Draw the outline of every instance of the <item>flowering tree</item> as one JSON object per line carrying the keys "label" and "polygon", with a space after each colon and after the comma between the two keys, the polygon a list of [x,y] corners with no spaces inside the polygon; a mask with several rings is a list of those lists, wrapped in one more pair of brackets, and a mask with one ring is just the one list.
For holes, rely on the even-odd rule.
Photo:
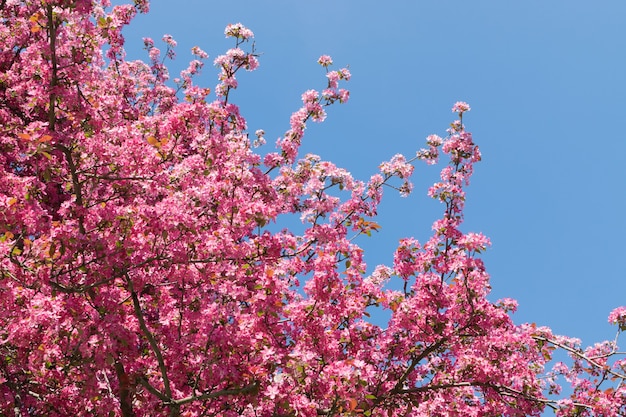
{"label": "flowering tree", "polygon": [[[347,69],[332,70],[332,58],[323,55],[317,62],[326,69],[326,89],[306,91],[275,151],[262,155],[253,148],[264,143],[264,131],[249,137],[245,121],[231,100],[240,69],[252,71],[259,65],[254,50],[243,49],[254,34],[238,23],[225,30],[235,46],[214,61],[220,72],[215,94],[192,81],[208,54],[194,47],[195,60],[172,83],[160,52],[151,39],[144,40],[151,62],[126,61],[120,29],[138,12],[148,11],[147,0],[111,8],[108,0],[2,0],[0,34],[0,208],[0,407],[3,415],[28,416],[162,416],[536,416],[550,406],[560,415],[626,415],[623,361],[618,357],[616,342],[605,342],[583,351],[576,340],[552,335],[549,329],[513,323],[508,313],[516,308],[514,300],[488,301],[489,279],[479,255],[490,244],[485,235],[461,232],[465,189],[481,154],[462,121],[470,106],[459,101],[452,109],[459,115],[444,138],[432,134],[413,160],[397,154],[366,182],[355,180],[348,172],[314,155],[298,155],[307,122],[323,122],[327,105],[347,102],[349,93],[339,86],[352,76]],[[449,162],[428,194],[444,204],[443,216],[433,224],[433,236],[424,244],[408,237],[399,242],[392,267],[378,266],[368,277],[363,253],[353,238],[378,229],[374,219],[386,185],[408,195],[415,160],[436,164],[441,153]],[[306,227],[301,235],[275,227],[281,214],[299,214]],[[571,353],[572,362],[545,369],[556,347]],[[391,317],[385,328],[372,324],[368,313],[376,308],[390,311]],[[558,400],[557,376],[564,375],[573,387],[570,398]],[[609,319],[625,328],[626,309],[614,310]],[[173,57],[174,39],[165,36],[166,57]],[[387,289],[389,280],[404,283],[401,291]]]}

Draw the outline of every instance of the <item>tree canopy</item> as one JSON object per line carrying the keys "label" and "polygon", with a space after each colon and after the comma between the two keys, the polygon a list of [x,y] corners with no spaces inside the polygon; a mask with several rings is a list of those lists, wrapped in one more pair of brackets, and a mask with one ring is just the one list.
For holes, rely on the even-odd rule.
{"label": "tree canopy", "polygon": [[[259,64],[250,29],[234,23],[224,29],[234,46],[213,61],[220,75],[213,90],[193,82],[208,56],[199,46],[192,49],[195,58],[179,76],[171,80],[165,62],[177,44],[166,35],[163,54],[151,39],[145,39],[148,62],[125,60],[121,30],[139,12],[148,12],[147,0],[112,7],[108,0],[2,0],[0,32],[0,325],[0,408],[4,415],[27,416],[320,416],[538,416],[548,406],[562,416],[625,416],[624,361],[618,356],[617,339],[584,349],[576,339],[553,335],[549,328],[514,324],[509,313],[517,308],[514,299],[489,302],[490,280],[479,255],[490,245],[487,236],[461,230],[466,188],[481,153],[463,120],[470,108],[466,102],[454,103],[455,118],[444,135],[428,135],[425,147],[410,158],[400,155],[382,163],[367,182],[353,178],[349,172],[315,155],[298,153],[308,123],[325,120],[327,106],[348,102],[349,69],[335,68],[329,55],[317,60],[325,74],[323,88],[302,93],[302,106],[291,115],[288,129],[268,153],[263,131],[250,132],[234,100],[238,71],[254,71]],[[441,178],[427,192],[444,207],[428,241],[400,240],[391,266],[378,266],[369,275],[358,237],[377,231],[376,214],[384,190],[410,194],[413,163],[437,164],[442,159]],[[281,214],[298,215],[305,227],[301,234],[281,227]],[[382,308],[391,316],[385,327],[374,324],[369,315]],[[625,328],[626,308],[613,310],[608,320]],[[569,363],[550,364],[557,348],[571,355]],[[571,384],[566,396],[559,398],[561,375]],[[389,289],[392,281],[402,289]]]}

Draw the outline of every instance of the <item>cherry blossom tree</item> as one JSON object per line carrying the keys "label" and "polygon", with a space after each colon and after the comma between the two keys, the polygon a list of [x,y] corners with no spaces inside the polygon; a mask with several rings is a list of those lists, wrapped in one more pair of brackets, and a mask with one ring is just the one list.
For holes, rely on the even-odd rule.
{"label": "cherry blossom tree", "polygon": [[[209,56],[199,47],[192,48],[195,59],[173,80],[164,62],[174,56],[175,40],[165,35],[163,54],[151,39],[144,40],[149,62],[125,60],[121,30],[139,12],[148,12],[147,0],[112,7],[109,0],[1,0],[0,5],[0,167],[0,409],[3,415],[28,416],[537,416],[550,407],[560,416],[625,416],[625,364],[614,340],[583,349],[576,339],[553,335],[549,328],[514,324],[509,314],[517,308],[514,300],[489,301],[489,277],[479,256],[490,244],[483,234],[461,232],[466,187],[481,153],[462,121],[470,106],[460,101],[452,109],[458,116],[443,137],[432,135],[412,159],[397,154],[366,182],[355,179],[345,170],[317,156],[298,152],[307,123],[324,121],[328,105],[348,102],[349,92],[341,86],[352,77],[346,68],[334,69],[331,57],[321,56],[318,63],[326,72],[325,88],[302,93],[302,107],[290,115],[289,128],[269,152],[261,129],[252,135],[233,100],[239,70],[253,71],[260,63],[251,42],[253,32],[240,24],[227,25],[225,33],[235,46],[214,60],[220,79],[213,91],[193,81]],[[378,266],[368,275],[364,252],[356,242],[381,227],[374,221],[384,189],[409,194],[414,162],[436,163],[445,158],[440,180],[427,193],[442,203],[443,211],[426,243],[409,238],[399,241],[392,266]],[[299,215],[305,227],[301,234],[281,228],[281,215]],[[385,327],[374,324],[369,313],[386,309],[391,317]],[[608,320],[626,329],[626,307],[613,311]],[[569,363],[551,361],[556,348],[571,355]],[[561,377],[571,384],[571,394],[559,398]]]}

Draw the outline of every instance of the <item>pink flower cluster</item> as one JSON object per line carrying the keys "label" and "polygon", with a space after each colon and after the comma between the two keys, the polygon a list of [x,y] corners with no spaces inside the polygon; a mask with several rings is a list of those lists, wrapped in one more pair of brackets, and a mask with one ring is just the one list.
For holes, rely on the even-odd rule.
{"label": "pink flower cluster", "polygon": [[326,74],[329,81],[329,88],[334,89],[338,88],[338,84],[339,80],[344,80],[348,81],[351,77],[351,74],[348,69],[344,68],[337,71],[330,71]]}
{"label": "pink flower cluster", "polygon": [[232,37],[243,40],[247,40],[253,38],[254,36],[253,32],[249,29],[244,26],[240,23],[232,24],[227,25],[224,34],[228,37]]}
{"label": "pink flower cluster", "polygon": [[[277,144],[281,151],[281,155],[274,153],[269,154],[265,156],[264,163],[271,167],[275,167],[281,160],[290,163],[294,163],[306,126],[306,122],[310,119],[317,122],[322,122],[326,117],[326,113],[324,107],[332,104],[337,101],[344,103],[348,100],[349,96],[348,90],[338,88],[340,80],[348,81],[350,78],[350,72],[345,68],[338,71],[331,71],[327,73],[328,83],[328,87],[323,90],[322,94],[315,90],[309,90],[302,94],[303,106],[291,115],[290,122],[290,130],[286,132],[283,138],[279,138]],[[317,62],[325,66],[332,64],[332,60],[328,55],[322,55]]]}
{"label": "pink flower cluster", "polygon": [[471,110],[470,106],[467,103],[459,101],[460,102],[456,102],[452,108],[452,111],[461,114]]}
{"label": "pink flower cluster", "polygon": [[322,55],[318,60],[318,63],[324,67],[328,67],[333,64],[332,58],[330,56],[326,55]]}
{"label": "pink flower cluster", "polygon": [[[304,105],[303,110],[305,111],[301,114],[305,114],[309,117],[311,117],[313,121],[322,122],[326,118],[326,114],[322,107],[320,103],[320,99],[319,94],[316,90],[308,90],[302,94],[302,101]],[[305,120],[299,119],[295,124],[295,126],[302,126]],[[295,130],[293,123],[291,128]]]}
{"label": "pink flower cluster", "polygon": [[227,101],[229,90],[238,88],[238,82],[236,78],[236,73],[242,68],[248,71],[253,71],[257,69],[259,65],[258,56],[253,52],[245,52],[239,47],[243,41],[246,41],[253,37],[254,33],[239,23],[227,26],[225,31],[226,35],[237,39],[236,46],[230,49],[223,55],[218,56],[214,61],[214,65],[221,68],[221,72],[219,76],[220,84],[218,84],[215,90],[217,95]]}
{"label": "pink flower cluster", "polygon": [[619,325],[621,329],[626,329],[626,308],[625,306],[621,306],[611,311],[611,312],[608,317],[609,324],[610,323]]}
{"label": "pink flower cluster", "polygon": [[379,168],[382,174],[388,179],[394,176],[404,180],[402,184],[398,189],[400,192],[401,196],[405,197],[409,195],[412,189],[412,184],[409,179],[413,172],[414,167],[402,154],[395,154],[390,161],[382,163]]}

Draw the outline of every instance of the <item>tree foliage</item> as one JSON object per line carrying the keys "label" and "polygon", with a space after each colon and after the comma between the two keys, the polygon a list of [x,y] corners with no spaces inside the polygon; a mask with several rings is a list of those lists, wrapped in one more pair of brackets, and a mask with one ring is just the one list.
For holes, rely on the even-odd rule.
{"label": "tree foliage", "polygon": [[[4,0],[0,2],[0,167],[0,405],[3,415],[28,416],[162,416],[538,416],[548,405],[562,415],[625,415],[622,360],[616,358],[617,342],[605,342],[583,351],[576,339],[554,336],[548,328],[514,324],[509,314],[517,307],[513,300],[488,301],[489,278],[479,254],[490,244],[485,235],[461,232],[466,187],[481,154],[462,121],[470,106],[460,101],[452,109],[458,116],[443,137],[432,135],[413,159],[396,155],[365,183],[317,155],[298,155],[307,123],[324,121],[327,106],[348,101],[350,93],[341,86],[351,78],[348,69],[333,69],[331,57],[321,56],[318,62],[326,71],[325,89],[306,91],[274,151],[262,154],[256,148],[265,142],[262,130],[251,135],[232,97],[238,71],[256,69],[259,59],[250,43],[252,31],[237,23],[224,30],[235,46],[213,61],[220,73],[214,92],[193,82],[208,55],[197,46],[190,66],[171,82],[165,62],[177,44],[170,36],[164,37],[165,54],[145,38],[149,62],[125,60],[121,30],[139,12],[148,12],[147,1],[112,7],[107,0]],[[445,207],[429,241],[400,240],[392,266],[379,266],[369,275],[357,237],[379,229],[375,217],[385,187],[409,194],[414,161],[436,164],[440,156],[446,160],[439,180],[428,192]],[[298,214],[305,226],[301,234],[279,227],[281,214]],[[557,347],[571,354],[571,364],[545,368]],[[558,375],[564,375],[573,386],[571,397],[558,400]],[[377,309],[386,309],[392,317],[384,328],[368,318]],[[626,327],[626,309],[614,310],[610,321]],[[402,290],[388,289],[391,281],[401,283]]]}

